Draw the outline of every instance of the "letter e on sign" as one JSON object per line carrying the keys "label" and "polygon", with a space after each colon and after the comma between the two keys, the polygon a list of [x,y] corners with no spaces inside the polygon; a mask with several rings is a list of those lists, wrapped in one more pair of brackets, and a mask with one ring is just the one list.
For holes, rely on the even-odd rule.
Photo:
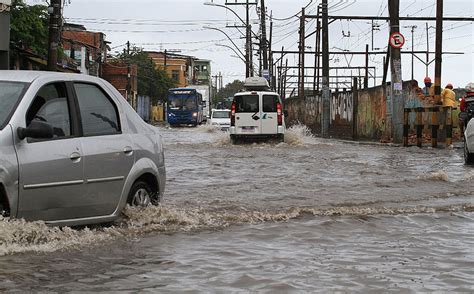
{"label": "letter e on sign", "polygon": [[391,47],[397,49],[398,49],[402,48],[405,43],[405,38],[400,32],[396,32],[391,34],[389,42]]}

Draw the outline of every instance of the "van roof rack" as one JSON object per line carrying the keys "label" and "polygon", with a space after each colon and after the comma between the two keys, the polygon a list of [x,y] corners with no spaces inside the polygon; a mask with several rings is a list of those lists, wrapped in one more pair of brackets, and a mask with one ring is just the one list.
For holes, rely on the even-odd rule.
{"label": "van roof rack", "polygon": [[249,77],[245,79],[244,86],[247,91],[269,91],[270,89],[268,82],[265,78],[261,77]]}

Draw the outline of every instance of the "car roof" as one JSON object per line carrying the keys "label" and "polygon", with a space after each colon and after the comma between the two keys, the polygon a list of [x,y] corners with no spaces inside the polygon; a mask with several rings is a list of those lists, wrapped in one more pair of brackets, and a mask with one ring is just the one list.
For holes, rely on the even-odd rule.
{"label": "car roof", "polygon": [[75,79],[88,80],[92,80],[97,78],[91,76],[75,73],[70,73],[52,72],[44,71],[22,70],[0,70],[0,81],[10,81],[23,82],[30,83],[39,78],[63,79],[66,80]]}

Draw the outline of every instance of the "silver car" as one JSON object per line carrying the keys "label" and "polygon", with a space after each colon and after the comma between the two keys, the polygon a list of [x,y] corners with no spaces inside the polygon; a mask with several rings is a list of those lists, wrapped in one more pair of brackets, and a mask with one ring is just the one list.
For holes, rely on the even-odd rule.
{"label": "silver car", "polygon": [[79,225],[114,221],[127,204],[141,206],[158,203],[164,191],[166,178],[162,141],[158,129],[145,123],[114,87],[104,80],[86,75],[31,71],[0,71],[0,211],[2,215],[29,220],[42,220],[55,225]]}

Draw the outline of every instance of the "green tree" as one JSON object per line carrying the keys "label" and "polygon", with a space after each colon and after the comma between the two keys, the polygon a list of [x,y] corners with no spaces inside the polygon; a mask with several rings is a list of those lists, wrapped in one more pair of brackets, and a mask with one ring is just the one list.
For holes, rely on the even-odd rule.
{"label": "green tree", "polygon": [[131,48],[130,54],[124,53],[120,55],[121,59],[125,60],[129,59],[131,64],[137,64],[138,71],[137,75],[138,83],[137,88],[138,94],[151,97],[155,105],[158,100],[165,100],[168,90],[176,86],[175,81],[171,79],[165,71],[157,68],[152,60],[142,48]]}
{"label": "green tree", "polygon": [[46,6],[42,5],[27,5],[23,0],[13,0],[11,8],[11,25],[10,38],[12,45],[17,46],[21,45],[30,49],[37,54],[43,56],[47,56],[48,40],[48,23],[49,17]]}
{"label": "green tree", "polygon": [[234,94],[240,92],[243,88],[244,90],[244,82],[243,82],[239,80],[234,80],[233,82],[229,83],[217,93],[215,98],[213,102],[215,103],[222,102],[223,102],[225,98],[234,96]]}

